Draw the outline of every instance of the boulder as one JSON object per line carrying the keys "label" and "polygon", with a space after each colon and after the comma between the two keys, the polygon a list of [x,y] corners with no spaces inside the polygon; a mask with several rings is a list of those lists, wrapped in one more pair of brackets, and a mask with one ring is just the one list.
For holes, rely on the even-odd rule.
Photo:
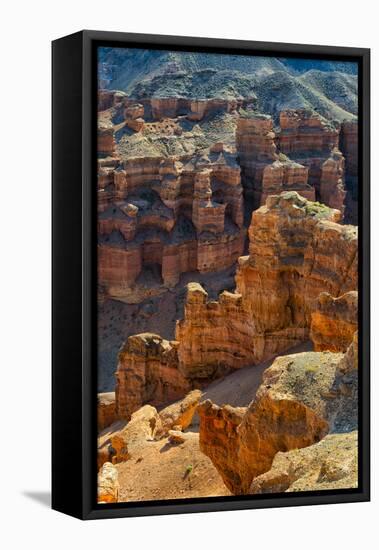
{"label": "boulder", "polygon": [[357,430],[349,433],[327,435],[322,441],[302,449],[295,449],[288,452],[278,452],[275,456],[270,470],[254,479],[250,487],[249,493],[254,494],[326,490],[353,489],[358,487],[358,435]]}
{"label": "boulder", "polygon": [[178,430],[169,430],[168,435],[168,439],[170,443],[179,444],[183,443],[186,441],[187,437],[182,431]]}
{"label": "boulder", "polygon": [[190,426],[197,407],[200,401],[202,394],[201,390],[193,390],[183,399],[170,405],[159,412],[159,418],[160,416],[162,435],[172,429],[179,430],[177,429],[185,430]]}
{"label": "boulder", "polygon": [[276,454],[313,445],[322,439],[330,432],[350,432],[357,429],[356,393],[358,386],[356,372],[351,366],[351,360],[346,364],[346,355],[327,352],[305,352],[277,358],[264,373],[262,382],[254,400],[247,409],[237,409],[227,405],[220,407],[208,401],[201,403],[198,408],[200,419],[200,448],[210,458],[222,477],[227,487],[235,494],[248,494],[253,479],[269,470]]}
{"label": "boulder", "polygon": [[110,441],[113,456],[111,462],[116,463],[127,460],[135,454],[139,449],[145,445],[147,441],[154,441],[155,433],[161,429],[159,416],[155,408],[149,405],[145,405],[132,414],[130,421],[119,431],[112,434]]}
{"label": "boulder", "polygon": [[98,476],[98,482],[97,497],[98,503],[113,503],[118,502],[119,486],[118,478],[118,474],[117,470],[114,465],[109,462],[106,462],[99,471]]}

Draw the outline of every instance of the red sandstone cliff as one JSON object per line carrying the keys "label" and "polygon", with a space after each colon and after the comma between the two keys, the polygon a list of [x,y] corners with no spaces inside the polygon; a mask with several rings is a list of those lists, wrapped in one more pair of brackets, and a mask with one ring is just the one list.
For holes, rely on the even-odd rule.
{"label": "red sandstone cliff", "polygon": [[[241,257],[236,278],[237,288],[235,293],[224,291],[218,301],[210,301],[205,290],[197,283],[189,283],[184,319],[177,323],[176,340],[169,342],[156,335],[143,334],[130,337],[120,353],[117,372],[116,409],[119,417],[126,417],[147,402],[159,405],[181,397],[193,387],[199,387],[231,370],[258,363],[308,339],[313,314],[313,333],[315,342],[323,340],[318,316],[327,313],[323,310],[317,311],[317,300],[322,291],[338,297],[357,288],[357,228],[336,223],[340,216],[338,211],[308,201],[293,192],[269,197],[266,205],[254,212],[249,232],[250,243],[249,256]],[[335,320],[335,328],[348,337],[351,332],[342,327],[342,321]],[[354,329],[354,313],[350,313],[350,322]],[[335,340],[345,341],[336,334]],[[344,348],[341,342],[338,349]]]}
{"label": "red sandstone cliff", "polygon": [[338,225],[339,212],[307,201],[295,193],[286,193],[267,198],[267,204],[253,213],[249,234],[250,241],[249,256],[240,258],[236,278],[237,288],[235,293],[223,292],[217,302],[208,300],[206,292],[198,285],[189,285],[184,319],[177,324],[176,338],[179,342],[178,351],[181,372],[190,377],[206,376],[232,368],[238,368],[260,362],[309,338],[310,318],[320,292],[330,292],[334,297],[357,288],[357,231],[355,227]]}

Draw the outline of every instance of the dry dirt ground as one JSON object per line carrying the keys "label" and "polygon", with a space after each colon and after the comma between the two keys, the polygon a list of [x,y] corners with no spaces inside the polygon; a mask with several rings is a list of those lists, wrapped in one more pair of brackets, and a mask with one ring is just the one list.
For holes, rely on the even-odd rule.
{"label": "dry dirt ground", "polygon": [[[138,304],[129,304],[116,300],[108,299],[98,304],[98,392],[114,391],[115,383],[114,375],[117,365],[117,354],[122,344],[130,335],[145,332],[155,332],[167,339],[173,339],[175,334],[175,325],[177,320],[183,317],[187,283],[194,281],[201,283],[209,294],[210,299],[217,299],[218,294],[224,289],[232,291],[235,287],[234,277],[235,273],[235,266],[218,273],[201,274],[197,273],[187,273],[182,276],[178,285],[174,288],[145,300]],[[152,272],[151,277],[157,276]]]}
{"label": "dry dirt ground", "polygon": [[180,444],[170,444],[167,438],[157,441],[148,442],[141,451],[139,455],[130,460],[117,465],[120,486],[119,501],[132,501],[188,498],[229,495],[231,494],[224,484],[220,476],[208,457],[200,451],[198,433],[187,432],[185,442]]}
{"label": "dry dirt ground", "polygon": [[[126,501],[159,500],[219,496],[226,496],[231,494],[224,484],[219,474],[208,457],[201,452],[199,447],[198,418],[196,414],[191,425],[184,433],[186,438],[184,443],[177,444],[169,442],[168,437],[158,441],[147,441],[130,460],[116,465],[119,474],[120,492],[119,498],[121,502]],[[220,405],[228,403],[234,406],[247,406],[254,398],[261,381],[263,371],[270,366],[273,360],[269,360],[259,365],[241,369],[210,385],[204,392],[202,400],[209,399]],[[99,439],[100,444],[109,439],[113,432],[121,429],[126,423],[118,422],[101,432]],[[311,343],[306,343],[289,350],[282,355],[311,350]]]}

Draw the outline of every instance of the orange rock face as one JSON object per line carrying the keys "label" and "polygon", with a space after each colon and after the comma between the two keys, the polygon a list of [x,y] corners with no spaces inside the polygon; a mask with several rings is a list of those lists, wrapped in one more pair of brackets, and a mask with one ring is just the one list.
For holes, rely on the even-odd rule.
{"label": "orange rock face", "polygon": [[339,132],[339,128],[335,128],[317,114],[303,110],[290,110],[281,112],[280,119],[281,129],[279,135],[275,134],[272,120],[269,116],[252,114],[247,117],[241,117],[238,122],[236,137],[236,143],[241,165],[242,179],[246,196],[251,198],[254,209],[265,203],[267,196],[286,191],[295,191],[307,199],[312,200],[319,199],[330,207],[339,209],[343,212],[345,198],[343,160],[342,154],[337,149]]}
{"label": "orange rock face", "polygon": [[119,488],[118,475],[116,468],[110,463],[106,462],[102,467],[98,474],[98,484],[97,497],[98,503],[114,503],[118,501]]}
{"label": "orange rock face", "polygon": [[265,204],[266,200],[269,195],[277,194],[287,190],[297,191],[300,195],[309,200],[315,201],[315,189],[308,184],[308,168],[292,161],[287,160],[282,162],[277,160],[264,168],[262,180],[262,190],[260,194],[260,205]]}
{"label": "orange rock face", "polygon": [[115,150],[114,130],[112,126],[103,124],[104,125],[99,125],[98,129],[97,142],[97,150],[99,154],[112,156]]}
{"label": "orange rock face", "polygon": [[[236,279],[236,292],[222,291],[218,301],[209,301],[207,292],[197,283],[189,283],[184,319],[177,322],[176,340],[170,342],[152,334],[142,334],[130,337],[120,352],[117,372],[116,401],[116,413],[119,418],[127,418],[147,401],[158,406],[181,398],[192,388],[199,387],[235,369],[259,363],[308,339],[313,312],[314,339],[322,343],[321,315],[328,312],[315,308],[320,293],[327,292],[337,297],[357,288],[357,231],[355,227],[341,225],[335,221],[341,217],[339,212],[300,197],[297,193],[292,192],[268,197],[266,205],[254,212],[249,232],[249,256],[240,258]],[[355,329],[354,321],[348,329],[330,314],[331,320],[324,330],[336,330],[330,337],[331,350],[344,349],[343,344]],[[342,297],[338,305],[347,300]]]}
{"label": "orange rock face", "polygon": [[326,351],[345,352],[353,340],[354,335],[358,328],[358,294],[355,290],[344,294],[338,298],[333,298],[329,293],[321,293],[316,303],[316,309],[311,314],[311,328],[310,335],[316,351]]}
{"label": "orange rock face", "polygon": [[338,208],[343,215],[345,198],[344,171],[344,158],[338,149],[340,130],[339,125],[333,125],[317,113],[304,109],[297,110],[287,110],[280,113],[280,132],[278,136],[278,144],[280,151],[308,168],[308,184],[315,189],[316,199],[333,208]]}
{"label": "orange rock face", "polygon": [[357,288],[357,232],[355,227],[338,225],[339,212],[307,201],[295,193],[285,193],[279,196],[268,197],[267,204],[254,212],[249,231],[250,255],[240,258],[236,278],[237,288],[235,293],[223,292],[218,301],[209,301],[207,294],[197,283],[189,285],[184,319],[177,323],[176,337],[181,371],[189,378],[216,376],[234,368],[239,368],[263,361],[303,341],[308,339],[312,311],[320,292],[329,292],[336,296]]}
{"label": "orange rock face", "polygon": [[170,405],[159,412],[160,424],[160,435],[167,434],[171,430],[184,430],[190,426],[194,415],[202,395],[201,390],[193,390],[181,400]]}
{"label": "orange rock face", "polygon": [[255,115],[248,118],[241,117],[238,121],[236,136],[236,147],[238,152],[241,168],[242,181],[245,193],[247,197],[252,199],[254,207],[259,207],[261,200],[261,196],[265,169],[271,167],[271,172],[273,169],[272,164],[278,160],[278,156],[274,139],[273,124],[271,117],[264,115]]}
{"label": "orange rock face", "polygon": [[98,412],[97,423],[98,431],[100,431],[111,424],[116,420],[115,399],[115,392],[99,393],[97,399],[97,414]]}
{"label": "orange rock face", "polygon": [[[121,170],[117,160],[102,166],[102,179],[99,183],[99,217],[98,222],[99,244],[99,281],[105,292],[111,296],[120,297],[128,294],[145,267],[155,264],[160,266],[163,285],[169,288],[177,284],[182,273],[193,271],[205,272],[222,270],[232,265],[243,252],[245,233],[243,225],[243,201],[239,167],[236,162],[235,154],[219,143],[216,148],[211,148],[206,157],[192,159],[185,167],[179,159],[173,157],[169,159],[159,158],[128,159]],[[126,111],[135,110],[136,116],[142,106],[128,106]]]}
{"label": "orange rock face", "polygon": [[147,333],[129,337],[119,354],[119,361],[116,373],[116,411],[118,418],[129,419],[131,414],[147,403],[155,406],[161,405],[181,399],[191,388],[189,383],[178,369],[177,348],[177,343],[168,341],[155,334]]}
{"label": "orange rock face", "polygon": [[[200,448],[210,458],[222,477],[227,487],[235,494],[249,494],[252,482],[256,477],[268,471],[277,452],[283,452],[310,446],[319,441],[329,432],[349,432],[357,428],[357,415],[351,400],[352,387],[357,388],[357,381],[342,372],[340,367],[345,358],[342,354],[306,352],[277,358],[272,365],[263,373],[263,380],[255,399],[247,409],[236,409],[227,405],[220,407],[207,400],[199,405],[198,410],[200,418]],[[345,389],[347,382],[350,386],[350,394]]]}

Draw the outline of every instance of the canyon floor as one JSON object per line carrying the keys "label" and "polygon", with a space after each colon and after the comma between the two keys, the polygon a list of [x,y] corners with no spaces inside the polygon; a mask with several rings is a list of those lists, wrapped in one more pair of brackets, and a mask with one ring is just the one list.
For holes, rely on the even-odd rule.
{"label": "canyon floor", "polygon": [[[151,439],[144,442],[132,459],[116,464],[120,488],[119,500],[129,502],[136,501],[225,496],[232,494],[225,485],[220,475],[210,459],[199,449],[199,416],[195,413],[189,427],[183,431],[183,442],[172,442],[168,436],[158,440]],[[208,399],[221,406],[227,404],[235,407],[246,407],[254,400],[257,390],[262,382],[262,373],[273,364],[274,359],[263,362],[262,364],[244,368],[210,384],[203,392],[200,403]],[[123,429],[127,422],[117,421],[99,434],[99,447]],[[309,341],[291,349],[287,353],[299,353],[312,350],[312,345]]]}
{"label": "canyon floor", "polygon": [[174,339],[176,321],[183,317],[187,283],[194,281],[199,282],[207,291],[212,299],[216,299],[221,292],[226,289],[232,291],[235,287],[235,275],[236,265],[217,273],[187,273],[182,275],[178,284],[172,289],[163,288],[157,271],[152,268],[148,269],[143,287],[156,288],[157,294],[143,300],[139,303],[129,303],[108,298],[100,302],[98,306],[98,330],[99,334],[98,351],[98,392],[113,392],[115,384],[114,376],[117,365],[117,355],[123,342],[132,334],[148,332],[158,333],[168,340]]}

